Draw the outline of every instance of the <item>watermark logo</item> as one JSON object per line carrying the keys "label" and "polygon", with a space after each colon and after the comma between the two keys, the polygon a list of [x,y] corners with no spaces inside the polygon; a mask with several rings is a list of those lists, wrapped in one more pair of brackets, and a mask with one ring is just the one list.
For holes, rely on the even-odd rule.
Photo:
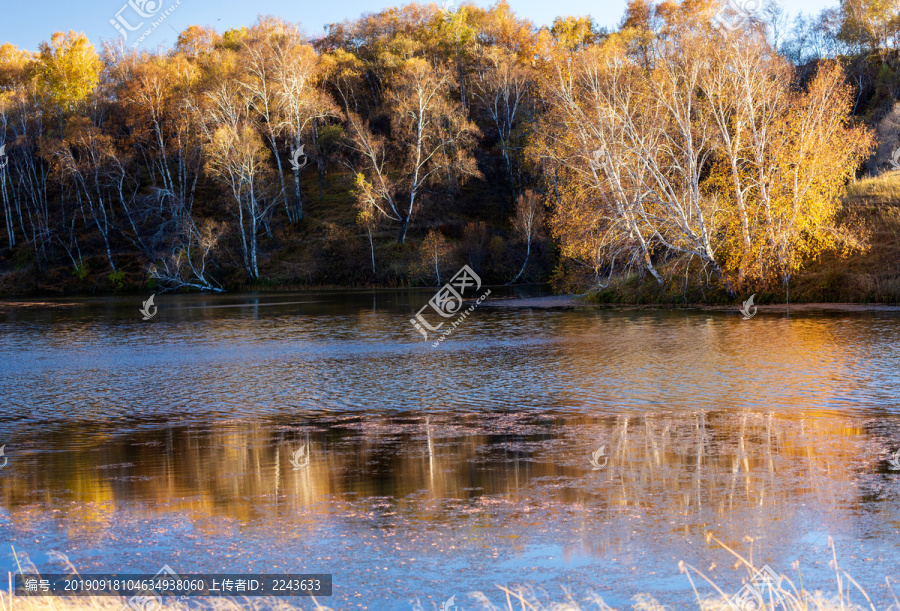
{"label": "watermark logo", "polygon": [[[591,454],[591,458],[589,461],[592,466],[592,470],[598,470],[602,469],[607,465],[608,459],[605,455],[605,445],[599,448]],[[598,463],[600,458],[603,458],[604,460],[603,464]]]}
{"label": "watermark logo", "polygon": [[0,148],[0,169],[4,169],[8,164],[8,157],[5,151],[6,144],[3,144]]}
{"label": "watermark logo", "polygon": [[746,584],[734,595],[728,601],[733,611],[761,611],[769,608],[770,603],[773,609],[784,602],[780,594],[781,579],[776,572],[767,565],[755,573],[750,583]]}
{"label": "watermark logo", "polygon": [[3,460],[3,464],[0,464],[0,468],[2,468],[6,466],[9,458],[4,455],[5,444],[2,446],[0,446],[0,456]]}
{"label": "watermark logo", "polygon": [[450,598],[443,602],[440,608],[440,611],[457,611],[458,607],[455,604],[455,595],[450,597]]}
{"label": "watermark logo", "polygon": [[143,316],[143,320],[149,320],[155,316],[158,310],[158,308],[154,305],[154,301],[155,293],[147,300],[143,302],[143,307],[139,311]]}
{"label": "watermark logo", "polygon": [[755,14],[759,12],[762,6],[761,0],[727,0],[720,10],[716,14],[712,20],[713,25],[730,32],[744,26]]}
{"label": "watermark logo", "polygon": [[426,320],[422,313],[426,308],[431,307],[441,318],[450,318],[459,315],[457,319],[451,323],[447,329],[443,331],[441,337],[433,344],[433,348],[446,337],[490,294],[490,290],[486,290],[473,305],[468,308],[465,312],[461,312],[464,297],[478,291],[481,287],[481,279],[468,265],[464,265],[453,277],[450,282],[443,286],[428,303],[419,310],[414,318],[409,320],[413,327],[423,335],[426,341],[428,340],[428,331],[436,332],[443,327],[446,321],[439,322],[435,327]]}
{"label": "watermark logo", "polygon": [[127,602],[123,610],[144,611],[159,611],[162,607],[162,602],[158,596],[152,595],[133,595]]}
{"label": "watermark logo", "polygon": [[[122,36],[127,43],[129,32],[135,32],[144,26],[146,19],[151,19],[159,14],[159,18],[151,23],[142,33],[139,39],[132,44],[133,49],[148,36],[181,4],[182,0],[178,0],[167,9],[160,14],[163,4],[162,0],[130,0],[115,14],[115,18],[108,21]],[[127,18],[122,14],[127,13]],[[131,24],[138,21],[136,25]]]}
{"label": "watermark logo", "polygon": [[443,3],[441,8],[441,12],[446,14],[447,13],[452,12],[452,8],[454,4],[454,0],[445,0]]}
{"label": "watermark logo", "polygon": [[[896,471],[900,470],[900,448],[892,455],[892,458],[888,460],[890,470]],[[0,448],[0,455],[2,455],[2,448]]]}
{"label": "watermark logo", "polygon": [[743,306],[740,311],[744,318],[744,320],[748,320],[757,314],[757,307],[754,306],[754,301],[755,293],[749,299],[743,302]]}
{"label": "watermark logo", "polygon": [[889,162],[891,166],[892,166],[894,170],[900,170],[900,148],[896,148],[893,152],[891,160]]}
{"label": "watermark logo", "polygon": [[288,461],[293,465],[295,471],[307,467],[310,462],[310,457],[308,451],[308,444],[305,444],[291,455],[293,456]]}
{"label": "watermark logo", "polygon": [[[140,594],[136,594],[127,600],[125,605],[121,611],[157,611],[162,608],[162,600],[155,590],[151,588],[144,588]],[[181,579],[179,575],[168,565],[164,565],[154,576],[151,582],[155,582],[158,577],[163,576],[173,577],[177,580]]]}
{"label": "watermark logo", "polygon": [[[308,161],[304,153],[305,144],[300,146],[300,147],[292,153],[291,166],[293,170],[298,171],[307,165]],[[300,163],[300,159],[301,155],[303,159],[302,163]]]}

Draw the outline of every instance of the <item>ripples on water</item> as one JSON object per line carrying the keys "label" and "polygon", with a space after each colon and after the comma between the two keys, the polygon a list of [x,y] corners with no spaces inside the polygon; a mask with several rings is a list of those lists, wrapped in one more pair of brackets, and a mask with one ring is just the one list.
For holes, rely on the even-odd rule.
{"label": "ripples on water", "polygon": [[[708,572],[725,589],[739,589],[741,581],[731,559],[707,534],[787,574],[796,558],[807,569],[803,582],[834,591],[824,543],[834,536],[845,568],[865,582],[875,600],[891,601],[882,581],[898,565],[900,474],[887,469],[886,457],[899,448],[900,314],[759,314],[750,321],[728,312],[509,309],[482,305],[436,349],[424,343],[408,320],[431,295],[427,292],[330,293],[249,297],[157,296],[158,317],[140,321],[137,299],[63,301],[52,307],[0,307],[0,440],[11,462],[0,474],[0,541],[16,545],[43,569],[53,565],[47,551],[64,551],[81,571],[154,571],[165,562],[182,571],[334,572],[336,608],[357,607],[359,591],[374,608],[409,609],[412,599],[439,601],[475,589],[493,593],[497,583],[527,583],[597,592],[620,607],[641,591],[681,606],[692,593],[677,564],[681,559]],[[308,442],[312,459],[308,469],[292,470],[289,454]],[[604,468],[592,471],[588,458],[604,445]],[[0,552],[0,568],[13,568],[12,554]]]}

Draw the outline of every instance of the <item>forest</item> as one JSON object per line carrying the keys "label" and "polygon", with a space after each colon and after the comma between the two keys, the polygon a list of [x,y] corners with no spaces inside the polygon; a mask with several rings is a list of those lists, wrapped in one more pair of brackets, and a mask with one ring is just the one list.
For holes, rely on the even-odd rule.
{"label": "forest", "polygon": [[[789,18],[774,1],[751,11],[709,0],[630,1],[616,30],[601,29],[589,16],[561,16],[548,27],[522,19],[502,0],[490,7],[411,4],[329,25],[323,35],[310,37],[300,25],[272,15],[220,34],[211,27],[189,26],[171,49],[136,51],[119,38],[96,45],[79,32],[55,33],[35,51],[0,45],[0,295],[186,290],[215,292],[289,287],[436,286],[466,263],[489,284],[551,281],[558,290],[599,290],[631,284],[659,293],[736,295],[770,291],[788,298],[791,281],[817,262],[864,255],[879,241],[872,214],[847,206],[847,193],[858,180],[887,171],[900,124],[894,102],[900,93],[900,9],[872,0],[847,0],[817,15]],[[895,258],[888,274],[900,278]]]}

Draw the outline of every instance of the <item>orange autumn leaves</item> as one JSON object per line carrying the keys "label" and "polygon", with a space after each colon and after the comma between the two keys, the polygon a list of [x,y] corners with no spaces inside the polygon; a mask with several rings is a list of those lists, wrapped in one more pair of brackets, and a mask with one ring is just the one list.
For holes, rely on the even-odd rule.
{"label": "orange autumn leaves", "polygon": [[851,123],[852,94],[840,65],[826,62],[804,88],[798,88],[793,67],[773,50],[759,33],[751,31],[721,35],[697,18],[690,28],[666,29],[650,38],[642,31],[638,48],[632,30],[612,35],[599,45],[577,50],[556,49],[548,60],[541,88],[549,107],[529,148],[531,158],[542,165],[556,213],[551,223],[564,255],[590,265],[600,276],[624,270],[650,274],[663,284],[663,270],[704,270],[731,291],[785,282],[811,258],[823,252],[860,247],[859,241],[836,224],[840,190],[872,148],[872,133]]}
{"label": "orange autumn leaves", "polygon": [[[68,261],[80,273],[83,258],[105,254],[111,272],[119,255],[138,253],[143,265],[189,260],[170,276],[193,287],[200,269],[225,269],[230,258],[252,281],[267,273],[279,233],[299,230],[316,169],[320,205],[328,182],[342,185],[335,212],[368,243],[368,260],[354,263],[393,283],[405,279],[385,247],[386,234],[403,243],[409,230],[416,245],[436,226],[458,237],[466,221],[487,221],[491,241],[509,236],[521,245],[516,264],[503,271],[505,281],[529,258],[534,237],[548,227],[561,256],[595,271],[598,279],[637,272],[665,285],[674,277],[715,279],[732,292],[787,282],[808,261],[823,253],[860,248],[863,242],[839,224],[838,194],[872,146],[872,134],[850,121],[854,96],[840,65],[825,61],[803,82],[794,67],[774,50],[756,24],[724,34],[711,25],[719,3],[712,0],[630,1],[619,31],[608,33],[586,17],[560,17],[548,28],[518,18],[503,0],[487,9],[464,3],[453,11],[416,3],[329,26],[326,36],[310,41],[297,26],[270,16],[220,35],[210,28],[188,27],[170,52],[120,54],[108,45],[99,55],[82,34],[57,34],[35,54],[0,44],[0,142],[8,143],[8,182],[0,194],[9,249],[23,238],[41,263]],[[547,215],[525,230],[513,206],[529,192],[538,193]],[[220,250],[195,248],[208,221],[224,228]],[[309,160],[306,180],[293,160],[300,155]]]}

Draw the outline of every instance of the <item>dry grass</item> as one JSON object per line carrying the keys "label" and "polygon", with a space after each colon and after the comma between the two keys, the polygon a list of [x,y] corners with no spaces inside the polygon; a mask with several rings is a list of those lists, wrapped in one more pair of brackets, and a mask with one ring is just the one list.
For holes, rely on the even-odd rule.
{"label": "dry grass", "polygon": [[[301,608],[276,597],[192,597],[189,602],[182,602],[172,597],[164,597],[149,600],[141,611],[195,611],[199,609],[214,611],[294,611]],[[120,611],[133,609],[127,603],[127,599],[115,596],[47,597],[27,597],[11,596],[9,591],[0,589],[0,611]],[[23,554],[17,554],[14,547],[13,552],[19,573],[39,573],[36,567]],[[51,551],[48,555],[66,567],[68,574],[77,576],[78,572],[65,556]],[[336,611],[329,607],[322,606],[315,597],[310,597],[316,611]],[[308,605],[304,605],[303,609],[309,609]],[[132,611],[140,611],[136,608]]]}
{"label": "dry grass", "polygon": [[[35,598],[13,597],[11,602],[8,592],[0,592],[0,611],[121,611],[132,608],[126,606],[126,600],[119,597]],[[300,607],[276,598],[228,598],[207,597],[191,599],[190,604],[182,602],[168,602],[169,599],[162,599],[162,607],[152,603],[146,606],[143,611],[195,611],[199,609],[214,611],[296,611],[301,608],[310,609],[307,605]],[[320,611],[334,611],[329,607],[325,607],[315,602],[315,610]]]}
{"label": "dry grass", "polygon": [[[500,600],[495,602],[479,591],[470,596],[485,611],[587,611],[592,608],[601,611],[618,611],[605,603],[601,596],[592,592],[579,598],[567,592],[563,593],[562,600],[551,601],[529,589],[512,589],[500,586]],[[39,598],[11,597],[3,590],[0,594],[0,611],[123,611],[126,607],[124,598],[115,597]],[[206,597],[191,599],[191,604],[163,599],[163,606],[149,605],[143,611],[195,611],[199,609],[213,611],[296,611],[300,609],[310,609],[308,605],[295,605],[276,598],[229,598]],[[768,607],[768,611],[876,611],[875,607],[869,604],[863,605],[849,602],[849,591],[830,596],[820,592],[812,593],[794,588],[789,581],[779,592],[781,603]],[[708,597],[693,601],[697,611],[736,611],[729,602],[727,593],[723,592],[720,597]],[[631,611],[670,611],[647,593],[634,597]],[[315,611],[338,611],[340,607],[327,607],[313,599]],[[469,606],[459,595],[456,602],[459,609],[476,608]],[[900,602],[896,602],[889,609],[877,611],[900,611]],[[426,611],[422,606],[414,606],[413,610]],[[685,601],[679,608],[686,608],[689,603]]]}
{"label": "dry grass", "polygon": [[886,172],[874,177],[867,177],[848,184],[844,195],[849,198],[866,198],[870,197],[882,200],[900,201],[900,171]]}
{"label": "dry grass", "polygon": [[[716,542],[736,557],[748,569],[748,585],[754,586],[762,595],[764,607],[736,607],[730,601],[735,592],[725,592],[697,569],[682,562],[680,568],[690,581],[693,589],[693,606],[700,611],[747,611],[751,609],[763,611],[900,611],[900,601],[893,592],[890,580],[886,580],[894,601],[887,609],[877,610],[864,589],[848,574],[838,566],[833,542],[829,538],[829,545],[832,549],[832,566],[835,571],[835,594],[808,591],[796,585],[788,576],[781,574],[778,586],[769,590],[753,578],[759,571],[752,563],[718,540]],[[486,610],[495,611],[584,611],[591,609],[602,611],[618,611],[605,603],[600,595],[592,592],[579,601],[568,592],[563,593],[565,600],[560,602],[546,602],[529,589],[512,589],[498,586],[506,598],[499,606],[493,603],[482,593],[475,593],[474,597]],[[649,594],[640,594],[633,599],[632,611],[670,611]],[[702,596],[696,586],[703,581],[716,591],[716,596]],[[689,608],[690,602],[684,601],[678,608]]]}
{"label": "dry grass", "polygon": [[[530,590],[515,590],[501,587],[501,600],[497,604],[478,591],[471,596],[485,611],[586,611],[594,609],[601,611],[618,611],[605,603],[600,595],[592,592],[579,599],[568,593],[564,593],[563,600],[549,601]],[[4,611],[122,611],[126,604],[122,598],[114,597],[52,598],[26,598],[16,597],[10,602],[8,592],[0,592],[0,608]],[[193,599],[190,605],[180,602],[164,602],[162,607],[149,606],[143,611],[195,611],[199,609],[214,611],[296,611],[310,607],[291,604],[275,598],[253,598],[231,599],[209,597]],[[839,596],[827,596],[821,592],[813,593],[804,592],[799,596],[788,590],[781,593],[783,603],[768,607],[768,611],[873,611],[876,607],[851,603]],[[631,607],[631,611],[671,611],[648,594],[636,596]],[[707,598],[695,603],[697,611],[736,611],[725,598]],[[457,609],[473,609],[461,597],[457,597]],[[315,611],[338,611],[332,607],[327,607],[315,602]],[[887,611],[895,611],[900,608],[896,602]],[[678,608],[688,608],[684,605]]]}
{"label": "dry grass", "polygon": [[[810,592],[798,586],[786,575],[779,575],[781,581],[775,589],[767,590],[754,580],[759,568],[723,543],[710,537],[737,558],[748,570],[749,585],[757,586],[759,591],[765,594],[765,611],[900,611],[900,602],[891,586],[891,579],[885,578],[894,602],[886,609],[878,610],[862,587],[847,573],[839,567],[833,541],[829,538],[832,555],[831,565],[835,573],[835,593]],[[562,600],[553,600],[544,592],[539,593],[531,588],[513,588],[497,585],[500,594],[498,603],[481,592],[474,592],[465,598],[472,599],[485,611],[586,611],[593,608],[602,611],[617,611],[592,591],[579,598],[563,588]],[[0,591],[0,611],[123,611],[124,599],[119,597],[42,598],[12,597],[5,591]],[[308,605],[294,605],[278,598],[216,597],[193,597],[189,604],[184,602],[164,602],[162,607],[155,604],[148,605],[143,611],[195,611],[199,609],[214,611],[293,611],[301,608],[308,609]],[[683,601],[679,608],[693,607],[700,611],[742,611],[733,606],[729,599],[736,593],[723,591],[698,569],[683,562],[679,564],[681,572],[690,580],[693,591],[693,601]],[[649,594],[641,594],[633,598],[632,611],[670,611]],[[716,592],[715,596],[701,595],[697,586],[705,582]],[[339,611],[334,608],[321,605],[315,598],[310,597],[316,611]],[[457,609],[473,608],[458,596]],[[417,601],[411,611],[428,611]],[[26,572],[37,572],[32,566]]]}
{"label": "dry grass", "polygon": [[846,187],[840,221],[863,228],[869,247],[865,252],[857,252],[843,259],[833,255],[825,255],[819,261],[811,262],[797,277],[791,291],[797,301],[814,302],[818,301],[895,303],[900,302],[900,172],[888,172],[875,177],[865,178],[850,184]]}

